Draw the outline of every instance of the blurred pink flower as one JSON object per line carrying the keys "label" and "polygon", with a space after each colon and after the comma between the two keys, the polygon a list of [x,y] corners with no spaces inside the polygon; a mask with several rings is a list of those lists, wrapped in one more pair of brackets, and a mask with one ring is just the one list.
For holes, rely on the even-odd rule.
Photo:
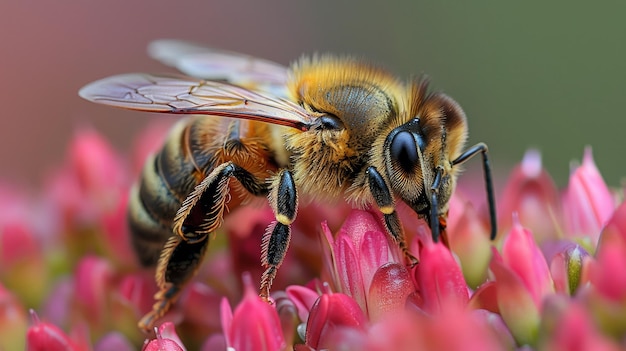
{"label": "blurred pink flower", "polygon": [[563,209],[566,229],[569,235],[584,235],[591,240],[591,244],[595,246],[599,237],[601,230],[611,216],[615,208],[615,200],[598,170],[593,159],[591,148],[587,147],[583,157],[582,165],[576,168],[571,174],[568,186],[563,195]]}
{"label": "blurred pink flower", "polygon": [[584,351],[588,350],[609,351],[616,351],[622,349],[615,343],[598,331],[593,323],[593,320],[583,306],[576,302],[568,303],[563,303],[563,300],[556,303],[562,305],[555,310],[553,323],[547,327],[553,329],[543,341],[542,349],[558,351]]}
{"label": "blurred pink flower", "polygon": [[186,351],[186,349],[183,345],[175,330],[174,324],[170,322],[166,322],[156,329],[156,338],[151,340],[147,340],[142,350],[143,351]]}
{"label": "blurred pink flower", "polygon": [[537,242],[558,237],[558,230],[561,214],[561,206],[557,189],[550,175],[543,169],[540,153],[536,150],[528,150],[522,161],[511,173],[498,202],[498,221],[500,232],[507,232],[513,226],[512,217],[516,213],[520,222],[531,230]]}
{"label": "blurred pink flower", "polygon": [[86,351],[90,349],[87,345],[83,345],[70,338],[68,335],[56,326],[52,324],[40,321],[35,312],[31,312],[32,320],[32,325],[28,330],[26,337],[26,351]]}
{"label": "blurred pink flower", "polygon": [[574,244],[554,256],[550,263],[550,270],[554,283],[556,292],[563,293],[573,295],[581,285],[587,284],[588,272],[592,260],[591,256],[579,245]]}

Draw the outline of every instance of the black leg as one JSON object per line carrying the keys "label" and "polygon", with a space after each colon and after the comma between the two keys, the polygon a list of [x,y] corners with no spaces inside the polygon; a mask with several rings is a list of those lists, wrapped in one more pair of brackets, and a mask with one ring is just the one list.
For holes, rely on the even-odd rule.
{"label": "black leg", "polygon": [[453,166],[463,163],[478,153],[480,153],[482,157],[484,177],[487,195],[490,219],[491,230],[490,235],[491,240],[494,240],[497,234],[497,224],[496,215],[495,198],[490,163],[488,157],[488,149],[486,144],[482,143],[478,143],[464,152],[464,153],[451,162]]}
{"label": "black leg", "polygon": [[291,234],[291,230],[290,225],[295,219],[297,212],[298,201],[296,187],[291,172],[287,170],[282,170],[277,179],[277,184],[274,184],[270,193],[270,204],[273,210],[276,220],[276,222],[269,226],[263,238],[262,245],[262,264],[266,269],[262,276],[260,290],[260,296],[268,302],[271,286],[278,270],[283,261],[289,245]]}
{"label": "black leg", "polygon": [[376,168],[371,166],[367,169],[367,173],[370,191],[379,209],[383,215],[386,228],[388,233],[396,243],[402,251],[404,256],[410,265],[414,265],[419,261],[409,252],[404,235],[404,233],[397,213],[395,209],[395,203],[390,191],[382,176],[377,170]]}
{"label": "black leg", "polygon": [[221,225],[229,191],[228,184],[230,178],[234,177],[250,192],[256,195],[266,194],[268,189],[264,179],[258,179],[244,169],[231,162],[226,162],[213,170],[188,196],[183,203],[174,220],[173,227],[174,235],[166,243],[159,259],[156,272],[156,280],[160,290],[155,297],[156,301],[151,312],[141,319],[139,326],[144,330],[149,332],[155,321],[166,313],[174,302],[182,289],[197,271],[208,246],[210,235]]}

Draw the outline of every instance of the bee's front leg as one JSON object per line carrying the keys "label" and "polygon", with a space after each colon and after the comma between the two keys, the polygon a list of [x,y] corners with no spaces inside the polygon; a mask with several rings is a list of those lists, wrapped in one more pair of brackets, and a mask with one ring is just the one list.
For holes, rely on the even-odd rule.
{"label": "bee's front leg", "polygon": [[197,271],[208,246],[210,235],[223,223],[223,216],[229,191],[228,182],[231,177],[235,177],[243,186],[246,190],[255,195],[263,195],[267,193],[267,186],[264,181],[256,178],[251,173],[231,162],[227,162],[217,167],[189,194],[176,214],[173,225],[174,235],[168,240],[163,249],[157,265],[156,274],[156,280],[160,290],[155,296],[156,302],[153,306],[153,310],[143,317],[139,323],[139,327],[145,331],[149,332],[156,320],[164,315],[175,301],[182,289]]}
{"label": "bee's front leg", "polygon": [[260,291],[260,297],[269,302],[270,289],[278,269],[283,261],[289,245],[291,233],[290,225],[295,220],[298,202],[296,187],[291,172],[287,170],[282,170],[272,185],[269,200],[275,216],[276,221],[269,226],[263,238],[262,245],[262,264],[266,269],[262,276]]}
{"label": "bee's front leg", "polygon": [[370,191],[378,208],[383,214],[385,226],[389,234],[399,247],[401,250],[408,264],[413,265],[417,264],[419,260],[409,252],[403,230],[395,207],[395,203],[390,191],[382,176],[375,167],[372,166],[367,169],[367,174]]}

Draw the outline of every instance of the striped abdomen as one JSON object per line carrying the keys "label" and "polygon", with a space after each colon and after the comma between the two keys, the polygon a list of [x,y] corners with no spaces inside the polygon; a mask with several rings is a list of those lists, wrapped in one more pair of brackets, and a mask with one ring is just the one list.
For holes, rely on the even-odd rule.
{"label": "striped abdomen", "polygon": [[[277,169],[270,147],[271,142],[269,128],[273,127],[261,122],[207,117],[193,117],[181,121],[172,128],[162,149],[146,161],[138,184],[134,186],[130,195],[128,216],[133,246],[141,263],[146,266],[153,265],[157,262],[164,244],[172,234],[172,223],[176,213],[187,196],[216,166],[226,161],[232,161],[258,177],[264,179]],[[237,180],[231,180],[231,199],[227,206],[233,209],[250,195],[237,184]]]}

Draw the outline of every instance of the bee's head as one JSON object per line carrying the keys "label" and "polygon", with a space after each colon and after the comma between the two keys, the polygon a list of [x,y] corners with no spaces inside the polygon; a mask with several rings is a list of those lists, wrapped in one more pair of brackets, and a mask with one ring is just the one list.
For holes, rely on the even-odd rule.
{"label": "bee's head", "polygon": [[382,155],[383,167],[393,192],[417,212],[422,213],[430,208],[430,192],[439,171],[441,178],[436,185],[439,195],[440,213],[447,211],[447,204],[455,185],[458,168],[453,169],[451,161],[461,153],[467,136],[466,119],[464,112],[454,100],[442,93],[427,93],[427,81],[421,80],[414,83],[410,89],[410,105],[403,120],[389,126],[386,136],[379,138],[379,151]]}

